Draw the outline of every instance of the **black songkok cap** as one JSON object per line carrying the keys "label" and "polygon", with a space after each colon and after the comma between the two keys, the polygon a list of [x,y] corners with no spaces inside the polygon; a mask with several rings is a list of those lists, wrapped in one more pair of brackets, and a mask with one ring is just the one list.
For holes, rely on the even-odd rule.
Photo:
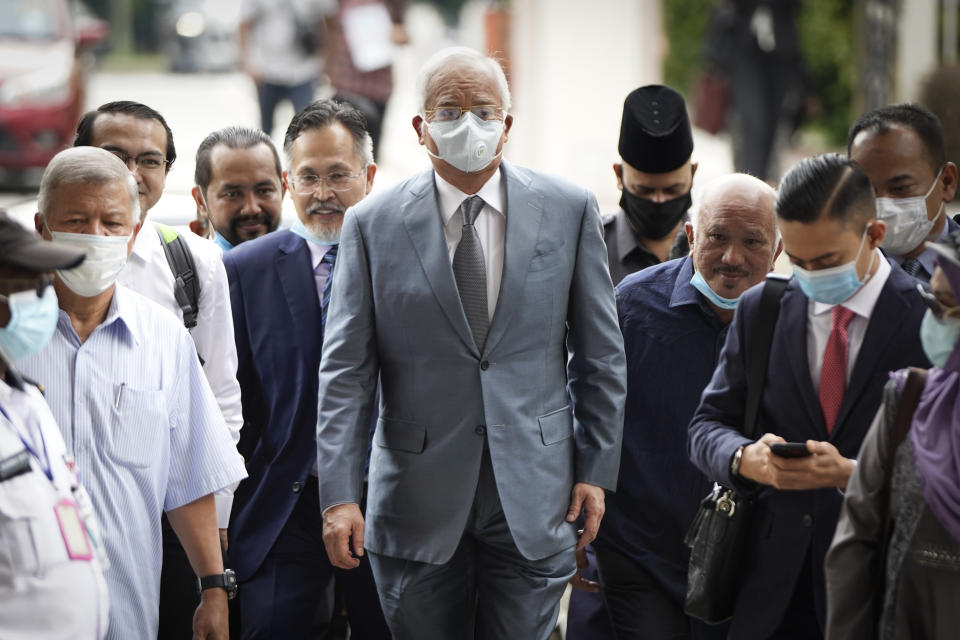
{"label": "black songkok cap", "polygon": [[691,126],[683,98],[674,90],[664,85],[648,85],[632,91],[624,102],[618,149],[622,159],[634,169],[647,173],[664,173],[675,170],[684,164],[692,155],[693,143]]}

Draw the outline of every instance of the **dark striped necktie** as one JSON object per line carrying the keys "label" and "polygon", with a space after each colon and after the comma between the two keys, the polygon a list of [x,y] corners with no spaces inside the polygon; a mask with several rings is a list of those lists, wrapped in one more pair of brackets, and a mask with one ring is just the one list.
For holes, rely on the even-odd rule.
{"label": "dark striped necktie", "polygon": [[487,298],[486,270],[482,247],[474,223],[484,205],[484,201],[478,196],[470,196],[463,201],[458,210],[463,219],[462,237],[455,251],[452,264],[456,282],[466,317],[476,344],[479,350],[483,350],[489,326],[489,316]]}
{"label": "dark striped necktie", "polygon": [[327,276],[322,290],[321,301],[321,337],[324,334],[328,308],[329,307],[334,269],[338,249],[338,245],[333,245],[323,256],[321,262],[329,265]]}
{"label": "dark striped necktie", "polygon": [[907,274],[913,277],[920,277],[923,267],[919,260],[915,258],[910,258],[902,262],[901,267]]}

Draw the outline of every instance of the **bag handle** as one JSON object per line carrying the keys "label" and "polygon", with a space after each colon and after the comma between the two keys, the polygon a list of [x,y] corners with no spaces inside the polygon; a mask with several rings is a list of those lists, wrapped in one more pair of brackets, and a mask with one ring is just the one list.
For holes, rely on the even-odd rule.
{"label": "bag handle", "polygon": [[772,343],[773,334],[780,309],[780,299],[790,279],[782,275],[772,273],[767,276],[761,295],[758,317],[753,336],[753,346],[748,364],[747,387],[747,396],[743,429],[743,435],[753,441],[756,437],[756,425]]}

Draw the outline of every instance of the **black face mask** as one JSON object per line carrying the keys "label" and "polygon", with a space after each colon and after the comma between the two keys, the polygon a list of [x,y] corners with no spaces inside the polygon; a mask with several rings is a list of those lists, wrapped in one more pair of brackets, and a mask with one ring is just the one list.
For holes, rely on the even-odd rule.
{"label": "black face mask", "polygon": [[641,237],[655,240],[663,238],[674,229],[692,205],[692,198],[690,192],[668,201],[659,203],[636,196],[624,188],[620,202],[620,207],[624,211],[633,230]]}

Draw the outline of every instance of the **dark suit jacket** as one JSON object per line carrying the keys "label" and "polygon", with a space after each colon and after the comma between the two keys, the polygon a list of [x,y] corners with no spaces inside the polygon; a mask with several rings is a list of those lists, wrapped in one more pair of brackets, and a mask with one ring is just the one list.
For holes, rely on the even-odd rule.
{"label": "dark suit jacket", "polygon": [[249,477],[241,483],[235,494],[230,527],[230,557],[240,581],[248,580],[261,564],[293,510],[316,456],[315,435],[319,362],[321,357],[320,306],[307,242],[285,229],[247,242],[223,255],[229,281],[238,357],[238,379],[241,386],[244,424],[240,447],[245,456]]}
{"label": "dark suit jacket", "polygon": [[[822,629],[825,621],[825,596],[824,559],[837,523],[842,496],[837,490],[779,491],[730,476],[729,465],[737,448],[749,442],[737,431],[742,423],[746,394],[746,375],[762,284],[744,293],[729,331],[718,366],[690,426],[688,448],[692,461],[708,476],[758,498],[749,533],[741,586],[729,638],[764,639],[776,630],[789,603],[808,551],[811,555],[817,616]],[[807,353],[807,299],[793,280],[785,290],[771,348],[770,362],[757,423],[757,436],[769,431],[790,441],[827,440],[848,458],[856,458],[863,439],[881,403],[882,392],[890,371],[910,366],[929,366],[919,341],[919,327],[925,308],[915,289],[916,281],[894,265],[874,308],[833,432],[828,436],[809,368]]]}

